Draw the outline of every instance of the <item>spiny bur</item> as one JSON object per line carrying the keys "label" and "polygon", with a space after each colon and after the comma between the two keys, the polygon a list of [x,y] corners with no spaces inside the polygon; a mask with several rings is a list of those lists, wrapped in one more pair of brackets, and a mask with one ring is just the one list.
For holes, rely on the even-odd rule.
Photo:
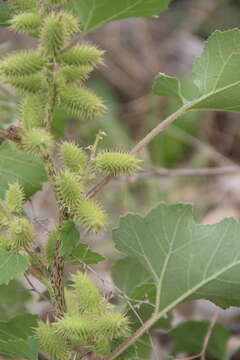
{"label": "spiny bur", "polygon": [[45,60],[43,56],[41,55],[36,51],[30,50],[32,51],[22,51],[10,56],[0,63],[0,74],[7,76],[22,76],[31,75],[42,70],[44,65],[45,65]]}
{"label": "spiny bur", "polygon": [[105,356],[111,352],[111,344],[109,340],[110,339],[105,338],[100,336],[96,341],[94,345],[95,350],[97,354],[101,356]]}
{"label": "spiny bur", "polygon": [[91,119],[96,117],[100,115],[104,112],[106,108],[102,103],[99,97],[90,91],[83,88],[72,87],[68,86],[61,90],[59,96],[60,103],[64,106],[69,113],[75,116],[82,118]]}
{"label": "spiny bur", "polygon": [[24,132],[22,136],[22,143],[21,141],[22,146],[25,151],[37,156],[47,156],[51,154],[52,154],[54,143],[53,138],[49,132],[42,128],[34,128]]}
{"label": "spiny bur", "polygon": [[20,114],[24,129],[29,130],[34,128],[38,128],[42,127],[44,119],[46,115],[45,106],[46,108],[46,106],[43,100],[40,96],[34,96],[30,95],[32,96],[25,96],[22,102],[20,109]]}
{"label": "spiny bur", "polygon": [[85,228],[87,231],[91,231],[96,233],[102,229],[107,225],[107,216],[105,212],[100,205],[95,202],[92,200],[87,198],[83,198],[74,209],[74,220]]}
{"label": "spiny bur", "polygon": [[39,94],[44,88],[43,80],[40,74],[33,74],[33,75],[23,76],[5,76],[3,77],[6,82],[12,86],[16,88],[17,91],[22,95],[30,94],[33,95]]}
{"label": "spiny bur", "polygon": [[104,52],[100,50],[93,46],[87,45],[81,45],[79,44],[74,47],[66,51],[65,53],[61,55],[60,59],[64,64],[69,65],[77,65],[79,66],[86,65],[95,67],[97,64],[101,64],[103,62],[102,57],[104,53]]}
{"label": "spiny bur", "polygon": [[73,286],[79,305],[79,311],[85,313],[97,313],[102,310],[101,296],[99,291],[92,281],[91,280],[87,275],[80,272],[77,272],[76,274],[72,276]]}
{"label": "spiny bur", "polygon": [[68,339],[75,345],[73,346],[80,346],[78,347],[86,346],[88,345],[93,334],[93,325],[91,321],[87,316],[77,315],[70,315],[66,314],[65,316],[56,323],[55,322],[54,327],[59,335],[61,335],[63,338]]}
{"label": "spiny bur", "polygon": [[25,196],[22,187],[17,183],[13,183],[11,184],[10,184],[6,193],[6,205],[10,212],[19,212],[22,208],[25,198]]}
{"label": "spiny bur", "polygon": [[12,247],[17,250],[24,249],[28,248],[32,243],[34,239],[34,233],[32,225],[29,222],[26,218],[22,217],[23,218],[17,218],[10,223],[9,226],[9,230],[11,241]]}
{"label": "spiny bur", "polygon": [[74,315],[79,313],[79,304],[75,291],[70,290],[65,288],[65,298],[66,302],[67,312],[69,315]]}
{"label": "spiny bur", "polygon": [[71,212],[73,211],[73,207],[74,209],[78,204],[83,195],[83,192],[82,185],[78,176],[70,171],[71,170],[66,169],[66,170],[58,174],[55,178],[55,188],[57,195],[58,200],[62,206],[66,207]]}
{"label": "spiny bur", "polygon": [[60,14],[53,12],[46,18],[45,22],[41,31],[41,35],[40,40],[43,53],[47,56],[51,56],[56,57],[60,51],[64,46],[66,37],[65,29],[63,24],[62,17]]}
{"label": "spiny bur", "polygon": [[20,14],[13,17],[10,22],[11,25],[10,28],[15,31],[18,32],[30,35],[37,35],[39,31],[42,21],[41,17],[37,14],[32,12],[26,12],[21,14]]}
{"label": "spiny bur", "polygon": [[110,313],[109,311],[102,316],[101,316],[96,319],[95,327],[95,331],[110,340],[121,337],[126,336],[129,334],[129,323],[128,318],[123,315],[123,314],[115,312]]}
{"label": "spiny bur", "polygon": [[83,66],[67,66],[69,65],[61,67],[57,74],[57,78],[63,79],[65,83],[65,84],[69,84],[78,82],[82,82],[88,79],[90,73],[93,69],[93,67],[87,65]]}
{"label": "spiny bur", "polygon": [[52,327],[47,323],[40,322],[36,331],[35,335],[38,341],[40,351],[47,355],[51,359],[60,360],[64,360],[69,358],[70,352],[67,343],[63,338],[62,336],[57,333],[53,327]]}
{"label": "spiny bur", "polygon": [[61,160],[65,167],[66,167],[70,170],[75,173],[82,174],[86,168],[87,164],[87,157],[85,152],[81,148],[74,144],[69,142],[63,142],[60,147],[59,155]]}
{"label": "spiny bur", "polygon": [[107,175],[117,176],[120,175],[131,174],[135,172],[140,170],[139,164],[140,162],[141,161],[134,156],[127,153],[115,152],[105,152],[101,154],[100,154],[96,157],[95,162],[100,171]]}
{"label": "spiny bur", "polygon": [[69,37],[80,32],[80,26],[79,19],[71,14],[71,13],[65,11],[61,11],[58,13],[62,20],[65,31],[68,37]]}

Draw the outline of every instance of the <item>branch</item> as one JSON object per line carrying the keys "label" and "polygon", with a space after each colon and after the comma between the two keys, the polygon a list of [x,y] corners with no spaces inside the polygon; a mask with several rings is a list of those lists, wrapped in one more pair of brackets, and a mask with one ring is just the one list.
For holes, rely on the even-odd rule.
{"label": "branch", "polygon": [[[160,133],[167,127],[186,112],[189,109],[193,106],[194,102],[191,102],[184,105],[174,113],[172,114],[163,121],[161,122],[152,130],[141,140],[136,144],[130,152],[130,154],[134,155],[140,151],[147,145]],[[90,198],[95,196],[97,192],[99,192],[112,178],[112,176],[107,176],[104,178],[90,190],[87,194]]]}
{"label": "branch", "polygon": [[220,167],[200,168],[181,168],[177,169],[157,168],[148,168],[143,170],[143,174],[140,174],[136,176],[138,178],[144,178],[156,176],[167,176],[171,177],[176,176],[204,176],[223,175],[239,173],[240,171],[240,166],[228,166],[224,167]]}
{"label": "branch", "polygon": [[219,315],[219,309],[217,308],[214,313],[211,321],[207,332],[205,337],[204,340],[201,353],[201,360],[205,360],[205,355],[209,342],[211,336],[217,320]]}

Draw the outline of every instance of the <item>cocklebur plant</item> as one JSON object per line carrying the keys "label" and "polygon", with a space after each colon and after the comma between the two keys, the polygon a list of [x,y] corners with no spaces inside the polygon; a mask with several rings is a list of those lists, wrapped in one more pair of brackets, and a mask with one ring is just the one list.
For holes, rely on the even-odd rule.
{"label": "cocklebur plant", "polygon": [[[154,95],[176,97],[180,106],[177,111],[161,122],[135,146],[130,153],[113,149],[100,149],[99,143],[104,134],[98,133],[93,144],[83,148],[72,142],[56,141],[52,128],[55,108],[60,105],[72,117],[79,117],[87,123],[105,112],[105,105],[93,92],[87,89],[86,81],[93,70],[103,62],[103,51],[92,45],[79,43],[79,30],[87,31],[98,25],[113,19],[132,16],[153,15],[166,8],[167,0],[146,0],[137,4],[132,0],[117,3],[117,9],[108,1],[95,0],[95,5],[89,8],[89,0],[74,1],[54,0],[13,0],[9,3],[11,18],[7,23],[11,30],[36,37],[37,45],[34,50],[14,52],[0,62],[0,79],[15,88],[20,100],[19,112],[20,124],[0,132],[6,141],[0,148],[0,174],[4,174],[0,188],[2,199],[0,203],[0,283],[7,283],[13,278],[24,275],[28,281],[31,274],[47,287],[47,299],[52,303],[52,310],[47,321],[37,321],[28,328],[29,318],[24,314],[26,334],[12,333],[0,340],[0,353],[11,357],[35,360],[39,351],[47,358],[61,360],[79,359],[89,355],[94,359],[114,360],[150,359],[151,346],[147,334],[157,327],[171,328],[169,312],[179,304],[190,299],[205,298],[223,307],[240,306],[239,274],[240,266],[240,224],[231,218],[210,226],[199,226],[193,219],[191,206],[184,204],[160,204],[146,215],[129,214],[121,219],[119,227],[112,233],[116,248],[125,256],[113,264],[112,277],[122,301],[117,306],[110,303],[110,299],[101,294],[85,271],[88,266],[104,259],[80,241],[78,226],[82,234],[99,232],[108,226],[108,216],[102,205],[94,199],[94,195],[115,176],[130,175],[140,170],[140,162],[135,155],[171,123],[187,112],[205,110],[239,111],[239,85],[240,31],[236,29],[224,32],[215,32],[206,43],[202,54],[195,63],[193,74],[188,82],[160,73],[154,81],[153,90]],[[24,212],[23,203],[39,189],[43,181],[49,181],[56,196],[60,219],[48,233],[41,249],[37,248],[35,228]],[[65,279],[64,268],[67,263],[71,265],[81,265],[82,272],[77,272],[69,279]],[[4,335],[8,326],[12,329],[11,319],[4,322]],[[68,12],[76,2],[75,12]],[[9,180],[6,187],[6,176]],[[45,294],[39,294],[46,299]]]}
{"label": "cocklebur plant", "polygon": [[[73,276],[71,290],[64,287],[64,272],[65,257],[63,253],[62,230],[67,222],[71,221],[89,232],[98,232],[106,227],[108,223],[107,215],[102,206],[87,195],[87,187],[101,175],[107,173],[113,176],[120,174],[130,174],[139,170],[139,160],[132,155],[118,152],[109,152],[110,157],[105,159],[97,147],[102,135],[97,135],[95,143],[86,149],[81,148],[72,142],[63,141],[57,144],[51,130],[55,106],[60,104],[69,114],[88,121],[102,114],[106,109],[101,100],[85,86],[84,82],[97,65],[103,62],[103,51],[86,44],[71,44],[72,36],[78,33],[81,27],[78,18],[63,9],[64,1],[15,1],[11,4],[14,15],[9,22],[11,30],[38,38],[38,45],[35,50],[21,51],[11,54],[0,62],[0,75],[2,80],[14,87],[21,100],[19,113],[20,121],[17,133],[18,139],[15,145],[17,150],[38,158],[43,162],[50,182],[55,193],[60,215],[59,222],[46,239],[42,252],[38,256],[34,251],[36,236],[34,228],[26,216],[22,207],[26,198],[23,188],[17,182],[10,184],[0,209],[2,235],[0,245],[2,251],[12,251],[20,256],[25,256],[38,279],[46,285],[55,311],[55,322],[38,323],[34,335],[40,350],[50,359],[67,359],[78,352],[85,354],[92,352],[103,356],[112,350],[112,341],[129,335],[129,328],[127,316],[113,308],[85,274],[79,273]],[[68,300],[73,297],[75,302]]]}

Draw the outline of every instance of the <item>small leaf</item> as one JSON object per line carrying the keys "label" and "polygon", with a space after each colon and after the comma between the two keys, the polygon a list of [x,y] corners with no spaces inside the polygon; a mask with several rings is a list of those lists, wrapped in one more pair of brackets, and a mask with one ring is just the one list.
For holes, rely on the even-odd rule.
{"label": "small leaf", "polygon": [[62,249],[61,253],[63,256],[67,254],[71,254],[73,250],[76,246],[78,242],[80,239],[80,234],[78,230],[77,230],[73,221],[66,221],[64,224],[63,228],[61,229],[61,233]]}
{"label": "small leaf", "polygon": [[[204,342],[204,339],[207,333],[209,326],[209,321],[187,321],[182,323],[170,331],[169,334],[175,341],[173,352],[174,354],[181,353],[186,353],[190,355],[194,355],[200,353]],[[214,327],[212,332],[210,338],[206,351],[206,357],[208,358],[221,359],[225,358],[226,348],[227,343],[230,337],[230,333],[224,326],[217,322]]]}
{"label": "small leaf", "polygon": [[180,303],[190,299],[197,299],[201,298],[210,300],[223,307],[240,305],[239,273],[240,269],[240,224],[232,218],[228,218],[216,224],[210,225],[199,225],[194,222],[191,205],[183,204],[168,205],[161,203],[144,217],[134,214],[130,214],[121,219],[119,228],[113,232],[113,236],[117,249],[140,263],[148,273],[157,289],[157,304],[162,315],[170,311]]}
{"label": "small leaf", "polygon": [[209,110],[232,111],[240,111],[239,89],[240,83],[240,70],[239,66],[240,56],[240,29],[233,29],[223,32],[217,31],[212,34],[206,43],[202,54],[195,62],[193,66],[193,70],[191,78],[187,81],[169,77],[162,74],[156,78],[153,88],[153,93],[157,95],[173,95],[177,96],[182,100],[183,104],[188,104],[187,110]]}
{"label": "small leaf", "polygon": [[153,92],[155,95],[162,96],[174,96],[182,98],[179,90],[179,81],[176,77],[169,76],[163,73],[159,73],[159,74],[155,79],[153,85]]}
{"label": "small leaf", "polygon": [[4,197],[5,192],[7,189],[9,183],[17,182],[23,186],[26,197],[33,195],[36,191],[41,190],[42,182],[47,181],[47,176],[43,166],[40,160],[36,158],[29,154],[24,153],[13,150],[9,144],[4,142],[0,147],[0,176],[1,180],[0,185],[0,197]]}
{"label": "small leaf", "polygon": [[70,264],[75,265],[79,265],[79,263],[92,264],[96,264],[104,260],[105,258],[100,254],[91,250],[86,244],[80,243],[70,256],[68,257],[66,261]]}
{"label": "small leaf", "polygon": [[155,15],[167,9],[170,0],[121,0],[115,1],[113,6],[112,0],[73,0],[68,8],[73,10],[74,14],[78,15],[85,31],[89,31],[96,27],[104,24],[105,23],[125,18],[134,17],[146,17]]}
{"label": "small leaf", "polygon": [[29,265],[29,262],[27,258],[13,251],[1,251],[0,254],[0,284],[8,284],[10,280],[19,276],[23,275],[24,273],[27,269]]}

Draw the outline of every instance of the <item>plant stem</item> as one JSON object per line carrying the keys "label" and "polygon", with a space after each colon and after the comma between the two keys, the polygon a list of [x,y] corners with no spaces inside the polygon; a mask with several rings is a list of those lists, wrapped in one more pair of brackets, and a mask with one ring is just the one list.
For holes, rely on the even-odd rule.
{"label": "plant stem", "polygon": [[135,341],[143,335],[148,329],[152,327],[152,326],[159,318],[160,314],[158,313],[154,313],[151,318],[148,319],[134,334],[121,344],[108,355],[103,359],[106,360],[112,360],[119,356],[121,354],[130,346],[135,343]]}
{"label": "plant stem", "polygon": [[[172,114],[163,121],[161,122],[152,130],[141,140],[136,144],[130,152],[130,154],[134,155],[140,151],[147,145],[151,142],[151,140],[164,130],[168,126],[181,116],[194,105],[195,102],[190,102],[185,104],[174,113]],[[99,192],[112,178],[112,176],[106,176],[88,192],[88,196],[90,197],[94,197],[98,191]]]}

